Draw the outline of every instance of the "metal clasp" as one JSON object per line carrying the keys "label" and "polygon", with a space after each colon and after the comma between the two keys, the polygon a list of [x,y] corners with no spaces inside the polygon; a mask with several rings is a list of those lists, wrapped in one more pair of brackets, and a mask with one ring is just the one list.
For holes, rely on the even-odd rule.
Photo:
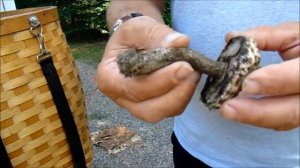
{"label": "metal clasp", "polygon": [[43,61],[48,59],[52,57],[51,53],[46,51],[47,52],[41,53],[39,53],[36,57],[37,62],[39,63],[43,62]]}
{"label": "metal clasp", "polygon": [[46,50],[45,47],[44,42],[43,29],[37,17],[35,16],[30,16],[29,18],[29,22],[31,26],[30,28],[30,32],[37,38],[39,44],[40,52],[36,57],[37,61],[38,62],[40,63],[42,61],[50,57],[51,57],[51,53]]}

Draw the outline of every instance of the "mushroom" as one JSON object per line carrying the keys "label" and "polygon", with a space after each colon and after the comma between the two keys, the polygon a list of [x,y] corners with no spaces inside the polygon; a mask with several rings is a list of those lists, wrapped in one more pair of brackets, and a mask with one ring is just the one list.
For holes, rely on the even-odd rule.
{"label": "mushroom", "polygon": [[213,61],[202,54],[196,52],[191,49],[185,48],[160,48],[144,51],[137,51],[134,49],[130,49],[121,54],[117,58],[117,63],[122,74],[127,77],[146,75],[151,73],[176,61],[185,61],[191,64],[194,69],[195,70],[208,75],[205,85],[201,93],[201,101],[210,109],[219,109],[222,103],[231,98],[236,97],[241,89],[244,78],[251,72],[259,67],[260,57],[259,51],[253,39],[243,36],[237,36],[230,40],[222,51],[217,61]]}

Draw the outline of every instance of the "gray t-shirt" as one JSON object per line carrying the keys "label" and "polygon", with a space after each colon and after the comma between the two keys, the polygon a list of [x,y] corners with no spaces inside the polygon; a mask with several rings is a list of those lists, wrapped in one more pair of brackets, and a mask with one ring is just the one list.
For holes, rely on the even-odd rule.
{"label": "gray t-shirt", "polygon": [[[175,122],[174,131],[180,143],[190,154],[211,166],[216,167],[299,167],[299,128],[288,131],[279,132],[269,129],[260,128],[223,119],[218,111],[209,111],[199,100],[200,94],[206,75],[202,75],[201,81],[191,101],[183,114],[175,118]],[[189,35],[191,39],[190,47],[216,60],[225,43],[224,36],[228,31],[243,31],[259,25],[272,25],[281,23],[287,21],[299,21],[299,1],[278,1],[238,0],[220,0],[216,1],[208,0],[173,0],[171,7],[172,11],[172,16],[173,28],[179,32]],[[279,55],[275,52],[262,52],[262,65],[273,63],[281,62]]]}

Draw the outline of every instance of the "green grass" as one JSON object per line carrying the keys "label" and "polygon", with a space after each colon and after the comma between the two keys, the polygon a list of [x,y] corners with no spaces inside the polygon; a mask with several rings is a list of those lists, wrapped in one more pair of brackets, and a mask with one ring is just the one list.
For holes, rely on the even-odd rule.
{"label": "green grass", "polygon": [[100,120],[108,117],[107,116],[106,114],[102,114],[102,113],[98,111],[95,111],[93,112],[88,115],[88,119],[93,120]]}
{"label": "green grass", "polygon": [[104,42],[100,42],[86,43],[87,42],[79,43],[70,43],[70,47],[74,58],[77,60],[79,60],[87,63],[96,67],[101,60],[105,48],[106,42],[107,41],[102,41]]}

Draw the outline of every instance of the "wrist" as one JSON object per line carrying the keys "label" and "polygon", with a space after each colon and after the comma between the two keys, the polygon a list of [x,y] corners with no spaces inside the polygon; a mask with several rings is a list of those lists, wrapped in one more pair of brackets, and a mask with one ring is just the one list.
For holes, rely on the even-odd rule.
{"label": "wrist", "polygon": [[122,1],[118,0],[111,0],[111,1],[106,13],[106,17],[107,25],[111,34],[113,31],[112,29],[117,20],[131,13],[141,13],[145,16],[148,16],[158,21],[159,22],[164,23],[162,15],[161,9],[163,9],[163,2],[162,0],[158,0],[157,3],[153,3],[153,1],[139,0],[141,1],[131,0]]}
{"label": "wrist", "polygon": [[112,32],[115,32],[122,24],[131,19],[136,17],[143,16],[145,16],[141,13],[131,13],[129,14],[124,16],[117,20],[114,24],[112,28]]}

